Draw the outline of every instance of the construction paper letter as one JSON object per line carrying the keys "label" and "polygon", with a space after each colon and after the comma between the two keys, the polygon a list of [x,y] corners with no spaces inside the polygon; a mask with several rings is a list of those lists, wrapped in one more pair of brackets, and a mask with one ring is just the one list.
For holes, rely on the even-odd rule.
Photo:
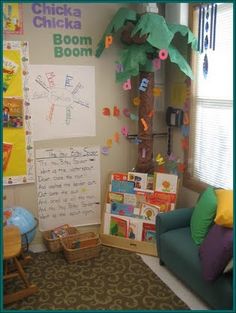
{"label": "construction paper letter", "polygon": [[119,139],[120,137],[118,132],[117,131],[114,135],[114,140],[117,144],[119,141]]}
{"label": "construction paper letter", "polygon": [[140,98],[139,97],[135,97],[134,99],[133,97],[133,105],[138,106],[140,105]]}
{"label": "construction paper letter", "polygon": [[105,48],[110,48],[108,47],[112,44],[113,38],[111,35],[109,35],[105,37]]}
{"label": "construction paper letter", "polygon": [[159,58],[155,58],[152,62],[153,66],[156,70],[159,70],[161,66],[161,60]]}
{"label": "construction paper letter", "polygon": [[116,72],[123,72],[123,65],[119,63],[117,63],[116,66]]}
{"label": "construction paper letter", "polygon": [[110,148],[112,147],[112,139],[108,139],[107,142],[107,147]]}
{"label": "construction paper letter", "polygon": [[109,148],[105,146],[101,148],[101,153],[105,155],[108,155],[109,153]]}
{"label": "construction paper letter", "polygon": [[123,126],[121,129],[121,133],[126,137],[128,136],[128,130],[127,126]]}
{"label": "construction paper letter", "polygon": [[159,52],[159,57],[162,61],[163,60],[167,59],[168,55],[168,51],[165,49],[161,49]]}
{"label": "construction paper letter", "polygon": [[114,106],[113,112],[113,116],[119,117],[120,115],[120,111],[118,107],[116,106]]}
{"label": "construction paper letter", "polygon": [[104,109],[103,107],[103,115],[106,116],[110,116],[110,109],[105,107]]}
{"label": "construction paper letter", "polygon": [[126,90],[130,90],[131,88],[131,82],[129,78],[123,85],[123,89]]}
{"label": "construction paper letter", "polygon": [[144,127],[144,131],[147,131],[148,130],[148,126],[146,122],[142,117],[141,120],[140,120]]}
{"label": "construction paper letter", "polygon": [[123,109],[123,114],[127,117],[129,118],[130,117],[130,113],[128,109],[126,108]]}
{"label": "construction paper letter", "polygon": [[146,91],[146,89],[148,85],[149,80],[145,78],[143,78],[139,87],[139,90],[144,91]]}
{"label": "construction paper letter", "polygon": [[157,87],[153,88],[152,92],[153,90],[153,96],[160,96],[161,92],[161,88]]}

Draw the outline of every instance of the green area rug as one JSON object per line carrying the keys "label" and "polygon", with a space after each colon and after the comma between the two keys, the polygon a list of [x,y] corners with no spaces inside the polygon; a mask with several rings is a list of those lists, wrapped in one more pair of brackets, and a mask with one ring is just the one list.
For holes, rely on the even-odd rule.
{"label": "green area rug", "polygon": [[[143,261],[139,255],[131,252],[119,249],[102,246],[100,256],[90,260],[69,264],[64,258],[63,253],[52,253],[48,252],[36,253],[32,255],[33,259],[25,268],[31,283],[35,283],[39,287],[39,291],[35,294],[24,299],[4,307],[4,309],[15,310],[188,310],[187,305],[174,294],[169,287],[168,288]],[[11,280],[4,285],[5,290],[12,290],[20,285]]]}

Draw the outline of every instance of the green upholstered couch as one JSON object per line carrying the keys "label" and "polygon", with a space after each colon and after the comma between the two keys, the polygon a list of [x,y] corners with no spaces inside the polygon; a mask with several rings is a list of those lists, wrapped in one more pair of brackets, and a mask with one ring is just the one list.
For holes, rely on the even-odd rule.
{"label": "green upholstered couch", "polygon": [[157,215],[156,220],[157,244],[157,248],[160,264],[164,265],[192,290],[197,295],[213,309],[224,310],[224,309],[233,310],[233,285],[232,272],[223,274],[213,282],[210,282],[203,279],[199,255],[199,246],[194,243],[191,236],[190,225],[190,221],[193,210],[192,208],[183,208],[168,212],[162,213]]}

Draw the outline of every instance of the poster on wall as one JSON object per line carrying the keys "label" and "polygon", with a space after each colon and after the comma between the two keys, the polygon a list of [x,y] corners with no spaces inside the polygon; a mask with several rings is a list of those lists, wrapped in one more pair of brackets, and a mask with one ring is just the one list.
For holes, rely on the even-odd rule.
{"label": "poster on wall", "polygon": [[2,110],[3,132],[3,181],[4,185],[8,185],[26,183],[34,182],[34,159],[31,123],[31,106],[29,98],[29,59],[28,42],[22,41],[4,41],[3,46],[3,105]]}
{"label": "poster on wall", "polygon": [[33,135],[35,141],[60,138],[95,136],[96,132],[95,117],[95,71],[94,66],[58,65],[32,65],[30,69],[30,89],[33,119]]}
{"label": "poster on wall", "polygon": [[22,8],[22,4],[16,3],[6,3],[4,4],[3,5],[3,29],[5,34],[23,34],[23,19]]}
{"label": "poster on wall", "polygon": [[65,148],[58,148],[36,149],[36,177],[37,187],[38,207],[39,227],[40,231],[44,231],[52,229],[66,223],[73,226],[100,224],[100,148],[96,146],[83,147],[74,146]]}

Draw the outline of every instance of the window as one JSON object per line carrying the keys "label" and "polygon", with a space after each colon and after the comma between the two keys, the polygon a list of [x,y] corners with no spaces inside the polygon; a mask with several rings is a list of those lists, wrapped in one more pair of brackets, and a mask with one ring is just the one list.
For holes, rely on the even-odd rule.
{"label": "window", "polygon": [[[217,9],[215,50],[209,49],[206,50],[208,58],[208,75],[204,79],[203,70],[203,63],[205,52],[201,53],[193,52],[192,64],[194,73],[194,79],[192,82],[192,96],[190,124],[189,147],[187,158],[188,167],[184,180],[184,185],[196,191],[200,192],[208,185],[229,189],[233,189],[233,3],[221,4],[217,3]],[[196,37],[198,33],[198,17],[199,9],[196,7],[192,7],[193,20],[192,30]]]}

